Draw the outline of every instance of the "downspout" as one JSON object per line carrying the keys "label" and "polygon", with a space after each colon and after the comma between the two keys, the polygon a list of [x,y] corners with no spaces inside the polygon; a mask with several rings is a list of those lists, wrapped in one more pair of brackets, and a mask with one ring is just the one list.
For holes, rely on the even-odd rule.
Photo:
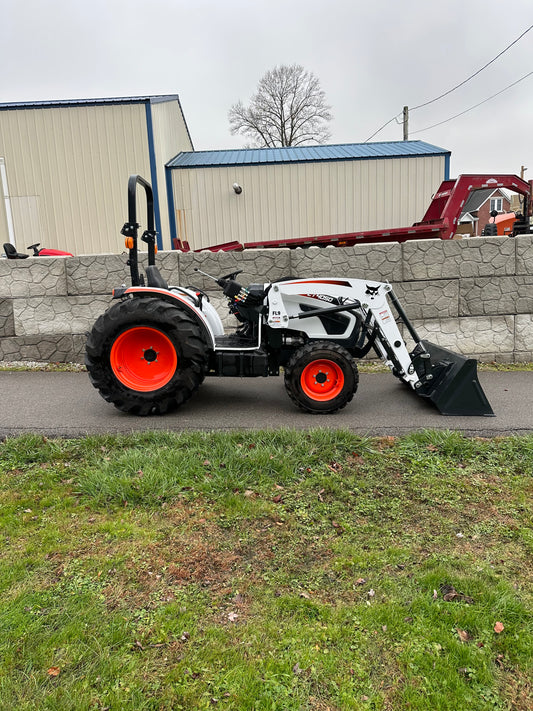
{"label": "downspout", "polygon": [[12,245],[16,247],[15,240],[15,235],[12,211],[11,202],[8,185],[6,168],[5,167],[5,160],[2,156],[0,159],[0,180],[2,187],[2,191],[4,199],[8,231],[9,240]]}

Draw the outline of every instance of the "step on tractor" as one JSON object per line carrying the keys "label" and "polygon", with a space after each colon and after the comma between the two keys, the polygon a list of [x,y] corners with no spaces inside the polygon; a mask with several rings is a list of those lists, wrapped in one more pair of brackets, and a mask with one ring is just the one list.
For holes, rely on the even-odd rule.
{"label": "step on tractor", "polygon": [[[251,377],[277,376],[283,372],[286,391],[296,406],[311,414],[332,414],[350,403],[358,387],[357,361],[373,351],[410,390],[435,405],[443,415],[492,416],[493,412],[477,377],[477,360],[459,355],[419,337],[388,282],[342,276],[334,278],[287,278],[243,286],[237,280],[240,270],[218,277],[195,270],[216,283],[228,300],[229,310],[239,324],[233,332],[226,335],[221,319],[205,292],[193,286],[169,286],[155,265],[155,237],[152,186],[139,175],[131,175],[128,184],[128,220],[122,229],[128,249],[131,285],[113,289],[113,304],[97,319],[86,341],[86,364],[91,381],[106,401],[113,403],[119,410],[137,415],[166,414],[183,404],[195,393],[206,376]],[[139,273],[136,195],[138,185],[145,189],[147,210],[147,228],[140,238],[148,246],[148,263],[144,276]],[[403,334],[414,341],[409,351]]]}

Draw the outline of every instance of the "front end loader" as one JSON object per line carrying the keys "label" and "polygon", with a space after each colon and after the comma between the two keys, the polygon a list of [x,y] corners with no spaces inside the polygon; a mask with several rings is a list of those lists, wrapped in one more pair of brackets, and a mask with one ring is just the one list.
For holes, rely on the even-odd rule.
{"label": "front end loader", "polygon": [[[356,361],[373,352],[415,393],[434,404],[443,415],[490,416],[494,414],[477,377],[477,362],[419,338],[388,282],[347,278],[292,278],[243,286],[237,281],[238,271],[217,278],[195,270],[218,283],[239,326],[232,333],[225,334],[221,319],[204,292],[193,287],[168,286],[155,265],[155,238],[152,189],[141,176],[131,176],[128,185],[129,216],[122,230],[128,247],[131,285],[114,289],[114,303],[97,320],[87,338],[86,363],[91,381],[105,399],[123,411],[139,415],[164,414],[180,406],[194,394],[206,376],[268,377],[283,374],[288,397],[301,409],[312,414],[331,414],[350,403],[359,385]],[[143,277],[138,270],[138,226],[136,219],[136,186],[145,188],[148,227],[141,238],[148,246],[148,264]],[[410,350],[406,345],[407,336],[414,342]]]}

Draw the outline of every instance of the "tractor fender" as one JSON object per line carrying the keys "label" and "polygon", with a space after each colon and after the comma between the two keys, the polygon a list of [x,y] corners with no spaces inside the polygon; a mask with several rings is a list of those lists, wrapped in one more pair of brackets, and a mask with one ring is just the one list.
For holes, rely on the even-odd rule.
{"label": "tractor fender", "polygon": [[[113,289],[113,299],[123,298],[127,296],[135,298],[152,297],[158,298],[172,304],[176,307],[185,311],[192,316],[203,330],[210,348],[214,350],[215,346],[215,335],[216,323],[212,325],[209,321],[215,319],[210,312],[211,319],[208,319],[202,310],[194,305],[186,296],[169,290],[151,287],[128,287],[128,288]],[[211,307],[218,321],[220,320],[215,310]]]}

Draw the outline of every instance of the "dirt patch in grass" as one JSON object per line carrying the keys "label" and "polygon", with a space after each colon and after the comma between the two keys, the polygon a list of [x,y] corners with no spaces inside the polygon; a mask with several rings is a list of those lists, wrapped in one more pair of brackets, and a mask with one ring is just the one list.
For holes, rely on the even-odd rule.
{"label": "dirt patch in grass", "polygon": [[502,686],[505,691],[505,695],[509,700],[509,707],[514,711],[531,711],[533,708],[533,684],[531,676],[515,671],[511,672],[505,672],[502,681]]}
{"label": "dirt patch in grass", "polygon": [[170,564],[167,569],[166,576],[171,584],[183,585],[192,582],[215,590],[221,587],[227,587],[232,575],[242,562],[241,557],[235,553],[227,550],[223,551],[213,549],[212,543],[205,540],[188,536],[181,549],[174,553],[173,558],[175,562]]}

